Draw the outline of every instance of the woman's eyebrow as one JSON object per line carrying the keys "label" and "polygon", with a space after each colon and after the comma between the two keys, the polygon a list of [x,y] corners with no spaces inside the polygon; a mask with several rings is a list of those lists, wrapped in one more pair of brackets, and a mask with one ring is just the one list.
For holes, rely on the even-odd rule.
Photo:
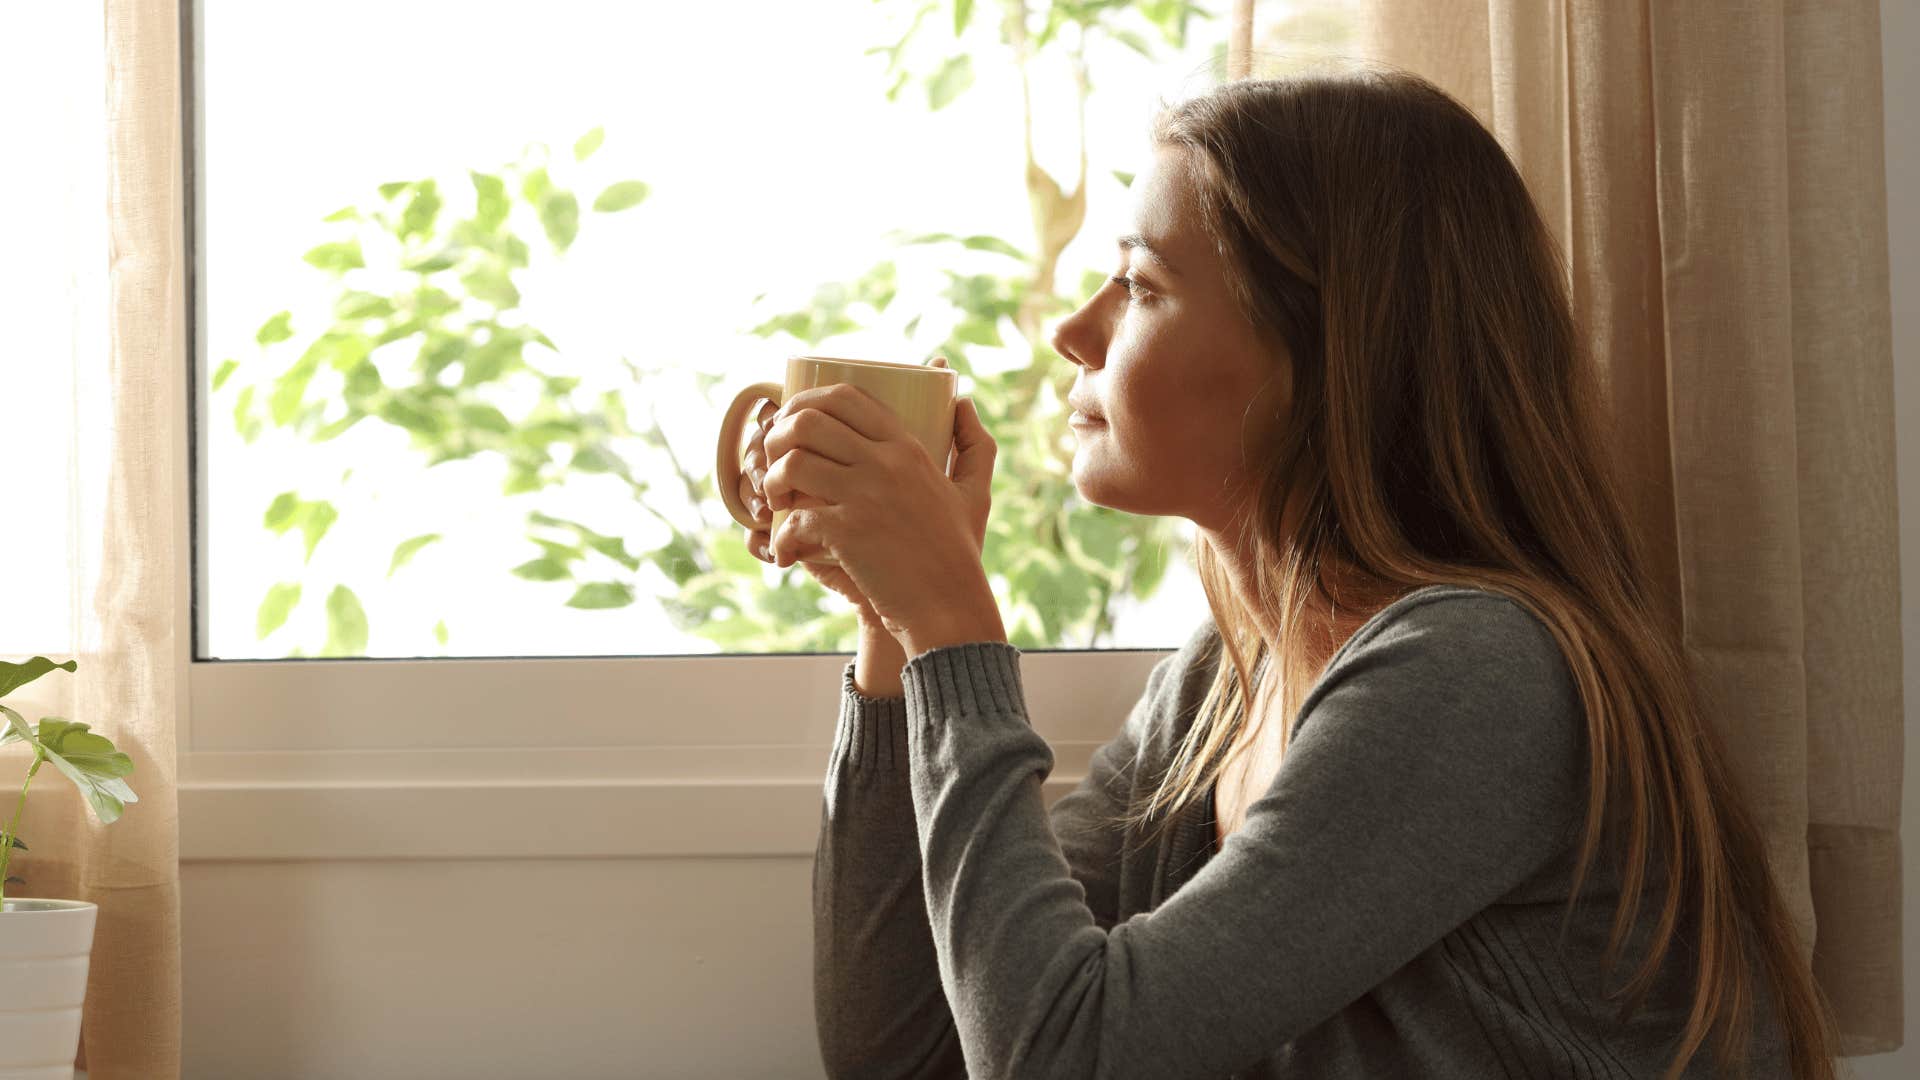
{"label": "woman's eyebrow", "polygon": [[1138,233],[1121,235],[1117,239],[1117,245],[1124,250],[1138,249],[1143,251],[1152,259],[1174,276],[1179,276],[1179,271],[1161,252]]}

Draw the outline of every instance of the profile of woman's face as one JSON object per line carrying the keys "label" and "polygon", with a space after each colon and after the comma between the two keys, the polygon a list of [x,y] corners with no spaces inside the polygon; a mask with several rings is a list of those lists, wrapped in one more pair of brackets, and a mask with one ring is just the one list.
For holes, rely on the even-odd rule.
{"label": "profile of woman's face", "polygon": [[1101,415],[1104,423],[1072,426],[1077,443],[1072,476],[1080,495],[1091,503],[1141,515],[1184,516],[1204,528],[1226,530],[1234,511],[1233,496],[1263,464],[1259,455],[1288,392],[1285,364],[1264,345],[1231,300],[1220,254],[1205,234],[1181,161],[1189,151],[1164,147],[1132,184],[1134,234],[1117,242],[1115,277],[1132,280],[1131,286],[1111,279],[1055,330],[1052,343],[1061,356],[1083,369],[1068,399]]}

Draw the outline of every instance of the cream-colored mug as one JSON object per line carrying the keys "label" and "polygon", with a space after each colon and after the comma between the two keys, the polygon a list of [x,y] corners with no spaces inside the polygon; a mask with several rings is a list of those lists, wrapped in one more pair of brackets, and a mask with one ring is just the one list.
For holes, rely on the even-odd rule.
{"label": "cream-colored mug", "polygon": [[[957,399],[958,373],[949,367],[820,356],[791,356],[786,361],[785,383],[757,382],[738,390],[722,419],[719,427],[715,479],[724,503],[735,520],[751,531],[759,526],[739,495],[747,419],[764,399],[778,406],[800,391],[838,383],[851,383],[892,409],[908,432],[922,444],[944,475],[948,467]],[[790,510],[782,509],[773,513],[768,537],[776,537]],[[808,561],[837,566],[829,553]]]}

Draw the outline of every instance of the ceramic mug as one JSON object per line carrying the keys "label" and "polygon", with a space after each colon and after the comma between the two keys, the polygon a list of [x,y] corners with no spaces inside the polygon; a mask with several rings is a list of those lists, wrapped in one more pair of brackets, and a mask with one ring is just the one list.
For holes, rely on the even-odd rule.
{"label": "ceramic mug", "polygon": [[[791,396],[807,389],[839,383],[852,383],[891,409],[944,472],[948,468],[957,399],[958,373],[952,368],[822,356],[794,356],[787,358],[784,384],[763,381],[738,390],[720,423],[715,474],[720,495],[733,519],[751,531],[759,526],[740,496],[746,422],[764,399],[780,406]],[[768,537],[776,537],[790,510],[781,508],[773,513]],[[807,561],[837,566],[829,553]]]}

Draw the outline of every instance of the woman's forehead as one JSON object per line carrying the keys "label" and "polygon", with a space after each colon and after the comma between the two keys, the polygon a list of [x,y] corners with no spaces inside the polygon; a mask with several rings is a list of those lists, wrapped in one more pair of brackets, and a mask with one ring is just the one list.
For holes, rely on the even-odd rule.
{"label": "woman's forehead", "polygon": [[1208,250],[1188,184],[1187,172],[1172,155],[1181,151],[1164,149],[1132,184],[1134,229],[1116,239],[1122,249],[1141,250],[1176,274],[1189,273],[1204,259]]}

